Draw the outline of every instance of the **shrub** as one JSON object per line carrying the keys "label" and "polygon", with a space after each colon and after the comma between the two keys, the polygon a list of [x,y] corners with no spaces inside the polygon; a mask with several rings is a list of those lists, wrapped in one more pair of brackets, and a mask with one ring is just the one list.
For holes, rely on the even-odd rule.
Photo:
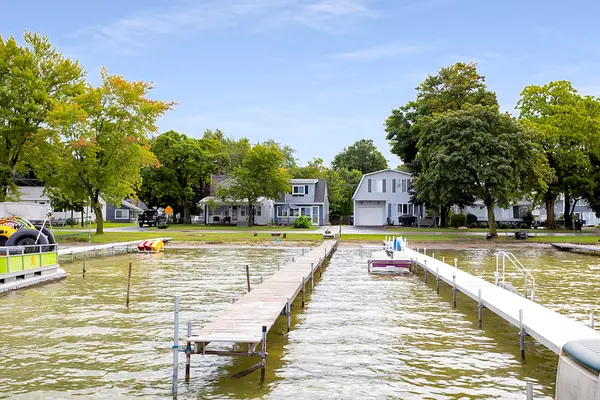
{"label": "shrub", "polygon": [[469,224],[469,227],[472,228],[478,228],[478,226],[477,222],[473,222]]}
{"label": "shrub", "polygon": [[521,223],[520,226],[521,229],[529,229],[529,225],[526,223]]}
{"label": "shrub", "polygon": [[453,227],[465,226],[466,224],[467,218],[464,214],[460,213],[462,214],[455,214],[451,216],[450,225]]}
{"label": "shrub", "polygon": [[294,228],[309,228],[311,225],[311,220],[309,216],[301,216],[294,220],[293,225]]}

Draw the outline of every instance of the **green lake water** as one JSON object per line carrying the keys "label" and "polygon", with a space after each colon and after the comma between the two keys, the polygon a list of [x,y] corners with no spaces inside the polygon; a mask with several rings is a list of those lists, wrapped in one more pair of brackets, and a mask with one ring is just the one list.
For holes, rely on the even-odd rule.
{"label": "green lake water", "polygon": [[[425,398],[438,399],[451,398],[524,398],[525,381],[534,381],[536,398],[553,398],[557,356],[527,337],[525,362],[520,361],[517,329],[484,309],[484,330],[477,329],[476,303],[459,294],[457,310],[452,307],[452,290],[444,285],[437,296],[432,278],[427,285],[415,276],[371,276],[365,271],[368,254],[349,249],[338,249],[303,309],[294,303],[291,333],[285,334],[285,318],[280,318],[268,335],[267,380],[261,385],[258,371],[238,380],[229,377],[257,362],[257,358],[237,358],[193,355],[191,384],[182,382],[185,355],[181,354],[179,398],[215,399],[262,398],[268,399]],[[171,385],[173,318],[173,294],[181,295],[181,334],[188,319],[198,328],[246,292],[245,265],[250,264],[253,285],[275,272],[278,263],[286,263],[301,250],[236,249],[169,250],[163,254],[135,254],[87,260],[85,279],[81,275],[82,260],[62,264],[70,276],[65,280],[0,296],[0,398],[47,399],[82,398],[109,399],[132,398],[169,398]],[[536,301],[585,323],[598,301],[600,262],[597,257],[545,250],[514,251],[523,264],[531,268],[537,282]],[[457,258],[459,267],[492,281],[495,268],[494,252],[490,250],[436,251],[436,257]],[[128,262],[133,262],[131,305],[125,308]]]}

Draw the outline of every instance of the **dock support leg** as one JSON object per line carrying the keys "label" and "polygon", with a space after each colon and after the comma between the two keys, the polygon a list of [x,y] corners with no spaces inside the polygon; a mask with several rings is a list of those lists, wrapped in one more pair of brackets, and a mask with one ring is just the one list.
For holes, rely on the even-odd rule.
{"label": "dock support leg", "polygon": [[432,253],[431,257],[435,259],[435,253]]}
{"label": "dock support leg", "polygon": [[454,258],[454,267],[457,268],[457,258]]}
{"label": "dock support leg", "polygon": [[286,308],[287,322],[287,332],[290,332],[291,328],[291,303],[290,298],[287,298]]}
{"label": "dock support leg", "polygon": [[314,290],[314,265],[311,261],[311,290]]}
{"label": "dock support leg", "polygon": [[75,261],[74,260],[74,253],[72,248],[71,250],[71,262]]}
{"label": "dock support leg", "polygon": [[442,256],[442,262],[445,263],[445,258],[446,257]]}
{"label": "dock support leg", "polygon": [[532,400],[534,399],[533,394],[533,385],[531,382],[527,382],[526,385],[526,400]]}
{"label": "dock support leg", "polygon": [[249,269],[249,265],[246,265],[247,284],[247,289],[249,293],[251,291],[250,276]]}
{"label": "dock support leg", "polygon": [[174,321],[174,340],[172,349],[173,351],[173,362],[172,385],[172,392],[173,396],[177,396],[178,388],[177,389],[178,373],[178,345],[179,337],[178,339],[179,325],[179,296],[175,296]]}
{"label": "dock support leg", "polygon": [[439,268],[440,267],[437,267],[436,272],[436,290],[437,294],[439,294],[440,288]]}
{"label": "dock support leg", "polygon": [[457,305],[456,298],[457,289],[456,286],[456,276],[457,275],[453,274],[453,307],[456,308],[456,303]]}
{"label": "dock support leg", "polygon": [[424,271],[424,282],[427,283],[427,261],[425,260],[423,269]]}
{"label": "dock support leg", "polygon": [[85,253],[83,256],[82,276],[84,278],[85,278],[86,266],[86,262]]}
{"label": "dock support leg", "polygon": [[519,325],[520,333],[519,331],[520,341],[520,351],[522,360],[525,360],[525,345],[524,341],[525,337],[525,332],[523,322],[523,311],[521,308],[519,311]]}
{"label": "dock support leg", "polygon": [[261,373],[261,382],[264,382],[265,378],[266,366],[266,348],[267,332],[267,328],[266,326],[262,326],[262,352],[261,356],[262,360]]}
{"label": "dock support leg", "polygon": [[[185,382],[188,383],[190,382],[191,359],[191,344],[192,343],[188,342],[185,351],[186,356],[185,377]],[[190,320],[189,322],[188,320],[187,327],[187,333],[188,339],[191,335],[192,325]]]}
{"label": "dock support leg", "polygon": [[481,289],[479,289],[478,292],[478,323],[479,329],[482,329],[482,311],[483,307],[481,293]]}
{"label": "dock support leg", "polygon": [[302,303],[301,307],[304,308],[305,304],[305,279],[303,276],[302,281]]}

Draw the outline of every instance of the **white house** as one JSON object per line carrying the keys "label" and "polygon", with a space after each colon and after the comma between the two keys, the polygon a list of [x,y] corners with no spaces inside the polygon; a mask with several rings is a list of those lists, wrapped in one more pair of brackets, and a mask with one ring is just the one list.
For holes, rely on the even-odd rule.
{"label": "white house", "polygon": [[[495,222],[520,222],[527,211],[533,209],[533,203],[525,198],[512,203],[508,208],[495,207],[494,210]],[[483,201],[478,199],[473,205],[468,206],[461,210],[457,207],[453,211],[458,212],[462,211],[465,215],[470,214],[477,216],[477,221],[488,221],[487,209],[484,204]]]}
{"label": "white house", "polygon": [[[20,202],[51,205],[52,201],[45,192],[45,186],[19,186],[20,195],[19,200]],[[77,212],[73,213],[69,210],[53,210],[52,219],[69,219],[72,215],[75,220],[81,221],[81,213]],[[89,217],[95,222],[95,215],[91,209],[92,208],[85,206],[83,214],[84,214],[83,219],[87,221]],[[106,220],[106,205],[103,199],[99,199],[102,206],[104,215]]]}
{"label": "white house", "polygon": [[354,226],[383,226],[392,222],[397,224],[399,216],[413,216],[417,218],[423,218],[423,208],[410,202],[410,187],[412,183],[412,177],[410,173],[389,169],[364,174],[353,196],[354,212]]}

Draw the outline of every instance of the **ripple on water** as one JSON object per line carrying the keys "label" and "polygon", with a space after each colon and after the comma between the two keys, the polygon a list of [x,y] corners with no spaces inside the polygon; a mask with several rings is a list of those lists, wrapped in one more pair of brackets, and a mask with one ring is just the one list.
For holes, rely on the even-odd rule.
{"label": "ripple on water", "polygon": [[[438,296],[432,283],[426,284],[414,276],[371,276],[366,273],[366,255],[350,249],[339,249],[303,308],[294,303],[291,333],[285,335],[285,319],[278,320],[268,337],[267,383],[261,387],[256,373],[236,381],[228,378],[256,361],[252,359],[194,356],[191,385],[180,384],[181,398],[424,398],[522,398],[526,380],[535,382],[536,398],[552,398],[557,359],[551,352],[527,340],[527,363],[520,363],[516,330],[501,319],[484,312],[484,331],[477,329],[476,304],[459,296],[458,310],[451,306],[451,291],[445,286]],[[274,272],[278,263],[290,260],[300,250],[248,249],[170,251],[159,255],[128,255],[88,260],[86,278],[81,278],[81,262],[65,265],[70,277],[64,281],[8,294],[0,299],[0,397],[21,397],[65,398],[86,396],[96,398],[168,398],[170,390],[173,294],[181,295],[182,333],[187,320],[200,327],[246,292],[245,265],[250,264],[253,286]],[[590,256],[536,250],[516,253],[524,264],[531,266],[537,281],[537,301],[584,322],[597,300],[597,262]],[[493,253],[489,250],[456,252],[439,250],[435,255],[459,259],[459,267],[491,281],[496,264]],[[124,306],[128,263],[133,261],[132,302],[129,310]]]}

